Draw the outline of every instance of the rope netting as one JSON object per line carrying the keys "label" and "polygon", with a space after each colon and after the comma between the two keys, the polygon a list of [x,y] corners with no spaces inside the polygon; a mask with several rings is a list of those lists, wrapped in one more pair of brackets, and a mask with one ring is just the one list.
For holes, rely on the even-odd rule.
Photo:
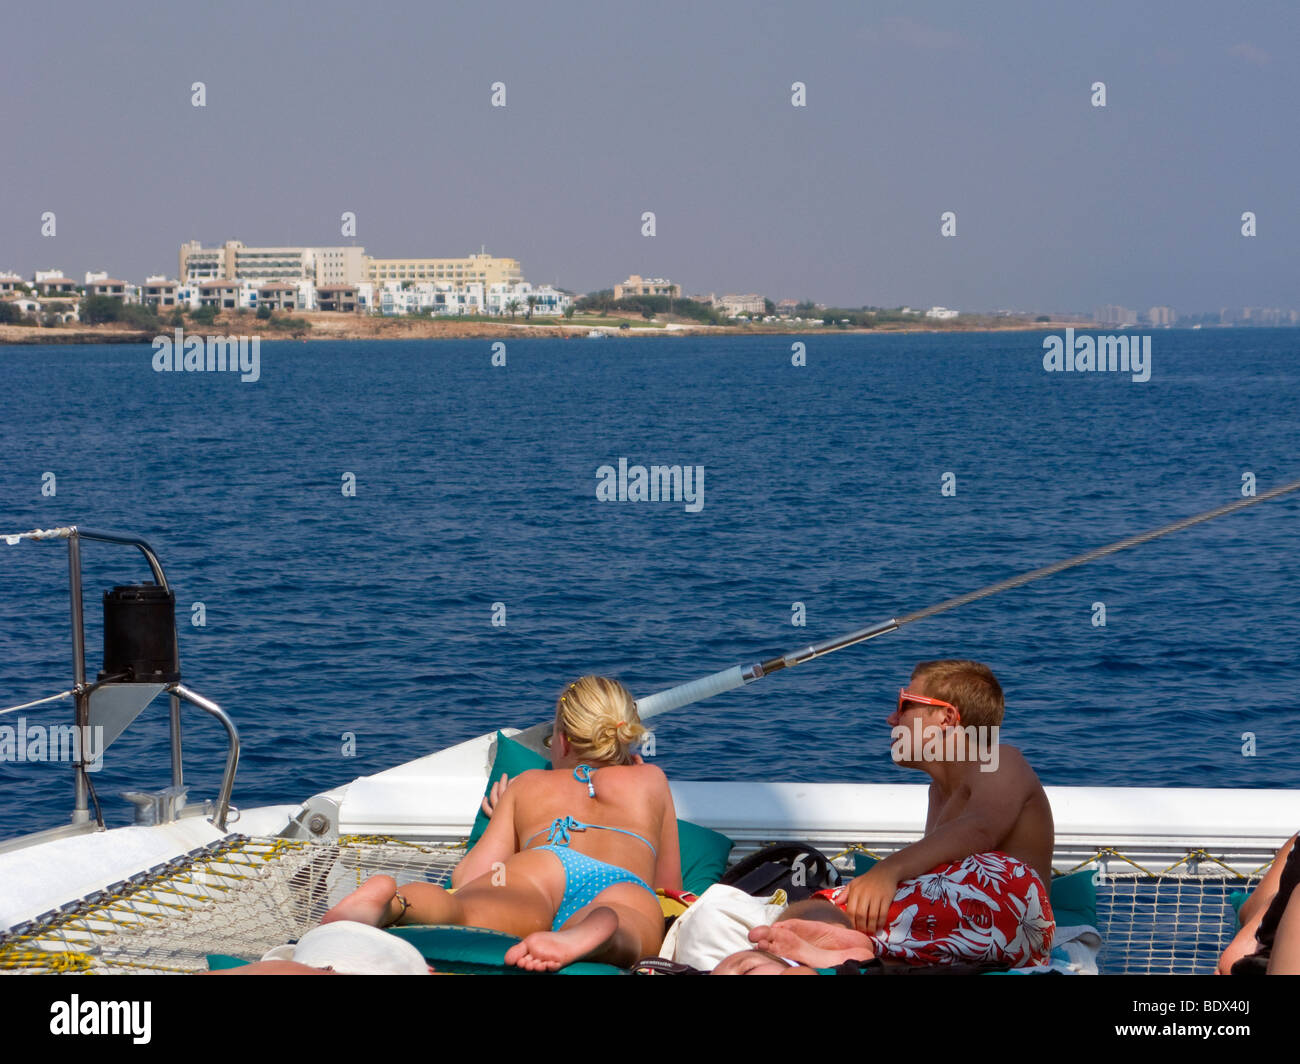
{"label": "rope netting", "polygon": [[1212,975],[1221,954],[1238,930],[1230,896],[1234,891],[1249,891],[1259,882],[1260,876],[1236,877],[1223,873],[1152,876],[1135,872],[1108,876],[1097,887],[1098,928],[1104,940],[1099,965],[1101,974],[1161,974]]}
{"label": "rope netting", "polygon": [[464,849],[353,836],[329,845],[281,839],[233,836],[0,934],[0,971],[63,971],[132,973],[207,971],[207,954],[223,954],[255,960],[272,947],[296,940],[318,923],[325,912],[371,875],[386,873],[403,882],[445,883]]}
{"label": "rope netting", "polygon": [[[332,844],[270,838],[230,837],[0,934],[0,972],[180,973],[206,971],[209,953],[255,960],[271,948],[297,939],[318,924],[324,913],[373,874],[389,874],[401,884],[416,881],[445,884],[464,847],[407,842],[381,837],[350,836]],[[1237,928],[1229,894],[1254,888],[1264,869],[1244,874],[1198,849],[1164,869],[1146,869],[1109,848],[1079,866],[1122,867],[1096,877],[1097,927],[1103,939],[1100,971],[1112,974],[1210,974]],[[841,861],[854,851],[880,855],[856,845],[836,856]]]}

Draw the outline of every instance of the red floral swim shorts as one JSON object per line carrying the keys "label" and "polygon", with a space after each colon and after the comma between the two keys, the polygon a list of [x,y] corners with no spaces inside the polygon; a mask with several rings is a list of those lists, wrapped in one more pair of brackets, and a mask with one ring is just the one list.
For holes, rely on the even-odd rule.
{"label": "red floral swim shorts", "polygon": [[[1001,852],[988,852],[939,866],[927,874],[901,881],[889,910],[887,929],[870,936],[877,945],[877,955],[920,965],[940,965],[956,963],[1005,963],[1015,968],[1048,963],[1055,924],[1047,891],[1037,873],[1026,864]],[[847,886],[816,893],[843,909]]]}

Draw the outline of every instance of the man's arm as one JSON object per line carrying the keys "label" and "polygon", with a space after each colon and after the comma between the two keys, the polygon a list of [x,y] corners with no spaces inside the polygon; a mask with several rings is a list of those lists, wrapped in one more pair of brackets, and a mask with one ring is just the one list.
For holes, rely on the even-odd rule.
{"label": "man's arm", "polygon": [[[976,773],[963,813],[951,821],[929,830],[922,839],[885,858],[850,883],[845,900],[846,910],[856,929],[867,933],[879,932],[886,926],[889,908],[900,882],[923,874],[942,864],[961,860],[976,853],[988,852],[1010,833],[1037,781],[1033,771],[1019,752],[1004,746],[1000,752],[1000,769],[993,773]],[[933,791],[927,825],[932,824],[937,814]]]}
{"label": "man's arm", "polygon": [[900,881],[927,873],[940,864],[962,860],[970,855],[992,851],[1011,833],[1037,782],[1034,773],[1021,754],[1003,746],[997,773],[974,773],[966,806],[958,817],[929,831],[922,839],[883,859]]}

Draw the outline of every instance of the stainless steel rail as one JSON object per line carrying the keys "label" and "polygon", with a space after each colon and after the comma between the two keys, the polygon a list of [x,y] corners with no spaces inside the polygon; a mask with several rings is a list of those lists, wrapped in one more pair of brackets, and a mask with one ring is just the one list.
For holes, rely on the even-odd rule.
{"label": "stainless steel rail", "polygon": [[226,830],[228,813],[240,754],[240,741],[236,725],[218,704],[187,688],[181,683],[170,685],[173,699],[179,698],[187,701],[215,717],[221,722],[227,733],[229,741],[226,764],[213,821],[218,828]]}
{"label": "stainless steel rail", "polygon": [[[23,538],[44,539],[67,538],[68,545],[70,608],[73,661],[75,715],[77,727],[89,726],[90,693],[97,685],[86,682],[84,613],[80,540],[136,547],[144,555],[156,584],[165,591],[171,590],[162,566],[152,546],[140,537],[87,530],[74,525],[37,533],[25,534]],[[183,699],[217,718],[226,730],[229,742],[225,769],[213,822],[225,831],[240,749],[238,731],[231,719],[218,704],[176,682],[168,684],[172,787],[183,788],[183,764],[181,703]],[[84,763],[78,762],[75,777],[75,798],[71,824],[80,825],[90,822],[90,787]],[[178,646],[172,665],[179,671],[179,651]]]}

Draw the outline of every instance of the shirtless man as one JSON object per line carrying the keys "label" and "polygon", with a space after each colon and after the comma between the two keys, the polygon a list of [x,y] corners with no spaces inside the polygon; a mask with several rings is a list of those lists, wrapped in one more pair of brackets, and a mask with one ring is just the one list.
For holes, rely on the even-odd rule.
{"label": "shirtless man", "polygon": [[920,964],[994,961],[1018,966],[1043,962],[1049,953],[1054,924],[1048,898],[1055,830],[1050,806],[1036,775],[1018,749],[997,743],[1004,707],[1002,689],[988,667],[973,661],[946,660],[919,663],[890,718],[895,762],[931,776],[925,837],[885,858],[845,886],[791,906],[773,926],[754,929],[749,936],[766,958],[737,954],[723,962],[718,971],[754,969],[806,974],[807,969],[773,959],[785,957],[816,969],[879,956]]}

